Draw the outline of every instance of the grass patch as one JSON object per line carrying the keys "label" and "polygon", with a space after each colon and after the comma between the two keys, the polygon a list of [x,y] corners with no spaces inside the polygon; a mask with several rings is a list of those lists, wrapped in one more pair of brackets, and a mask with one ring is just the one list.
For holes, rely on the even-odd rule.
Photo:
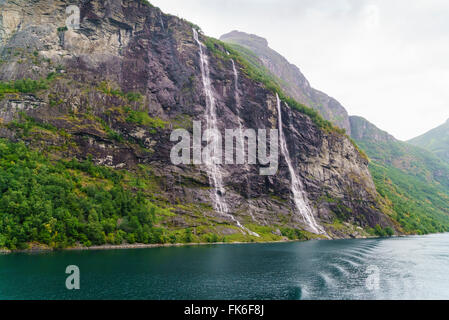
{"label": "grass patch", "polygon": [[121,89],[116,87],[112,85],[108,82],[107,81],[103,81],[98,85],[97,89],[105,94],[109,96],[113,96],[120,97],[128,101],[129,102],[139,102],[143,100],[143,95],[137,92],[130,92],[126,93],[121,90]]}
{"label": "grass patch", "polygon": [[4,98],[5,94],[12,93],[35,93],[39,91],[48,89],[50,82],[54,78],[46,79],[35,80],[29,79],[24,79],[12,81],[0,81],[0,99]]}
{"label": "grass patch", "polygon": [[136,111],[132,109],[129,107],[125,107],[124,109],[126,116],[127,114],[126,121],[126,122],[141,125],[155,129],[165,129],[168,124],[168,122],[164,121],[161,119],[157,117],[151,117],[145,112],[140,111]]}

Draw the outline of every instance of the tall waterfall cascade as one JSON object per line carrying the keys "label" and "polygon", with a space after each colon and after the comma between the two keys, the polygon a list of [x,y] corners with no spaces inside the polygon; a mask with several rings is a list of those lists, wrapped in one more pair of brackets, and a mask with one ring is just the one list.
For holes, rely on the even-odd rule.
{"label": "tall waterfall cascade", "polygon": [[[212,197],[214,204],[214,208],[218,213],[231,219],[241,229],[253,236],[260,237],[257,233],[253,232],[242,225],[233,215],[229,214],[229,210],[224,195],[225,195],[225,191],[223,183],[223,174],[221,168],[217,163],[216,159],[217,155],[213,154],[211,157],[210,161],[206,161],[206,167],[210,183],[210,184],[214,186],[214,191]],[[207,129],[214,132],[218,131],[218,125],[216,111],[216,102],[212,87],[210,75],[209,61],[207,56],[205,53],[205,46],[199,39],[197,30],[193,28],[193,32],[194,38],[199,47],[200,65],[204,90],[206,98],[206,109],[205,116]]]}
{"label": "tall waterfall cascade", "polygon": [[277,101],[278,120],[280,145],[282,154],[286,160],[291,178],[291,190],[296,208],[303,219],[305,224],[316,234],[320,234],[324,233],[323,228],[318,225],[314,217],[313,212],[308,203],[309,202],[303,185],[301,181],[298,177],[294,169],[290,156],[285,137],[283,130],[283,125],[281,107],[281,101],[277,93],[276,95]]}

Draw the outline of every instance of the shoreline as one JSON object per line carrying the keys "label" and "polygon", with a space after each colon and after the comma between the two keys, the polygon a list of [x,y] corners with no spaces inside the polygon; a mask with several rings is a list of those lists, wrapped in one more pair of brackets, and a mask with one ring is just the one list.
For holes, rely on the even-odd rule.
{"label": "shoreline", "polygon": [[116,250],[139,249],[159,248],[180,247],[191,247],[196,246],[219,245],[223,245],[260,244],[278,243],[299,242],[310,241],[308,240],[281,240],[277,241],[251,242],[217,242],[211,243],[207,242],[193,243],[155,244],[133,244],[111,245],[106,245],[86,247],[78,247],[62,249],[69,251],[73,251],[104,250]]}
{"label": "shoreline", "polygon": [[[371,237],[345,238],[329,239],[319,239],[321,238],[314,239],[292,240],[287,239],[283,240],[273,241],[247,242],[238,241],[236,242],[217,242],[211,243],[207,242],[193,243],[181,243],[149,244],[132,244],[110,245],[103,245],[87,247],[83,246],[70,247],[61,249],[55,249],[37,243],[31,244],[31,248],[22,250],[16,250],[0,249],[0,254],[29,253],[42,253],[72,251],[95,251],[116,250],[139,249],[164,248],[175,247],[188,247],[214,245],[242,245],[265,244],[287,243],[300,242],[304,242],[314,240],[322,241],[366,239],[376,239],[382,237]],[[395,237],[402,237],[400,236],[392,236]]]}
{"label": "shoreline", "polygon": [[[274,241],[246,242],[239,241],[235,242],[219,242],[211,243],[207,242],[193,243],[182,243],[150,244],[132,244],[110,245],[104,245],[87,247],[83,246],[70,247],[61,249],[54,249],[41,244],[35,243],[31,244],[31,248],[23,250],[16,250],[0,249],[0,255],[19,253],[33,253],[37,254],[42,253],[56,252],[73,251],[96,251],[117,250],[140,249],[162,248],[177,247],[188,247],[214,245],[243,245],[266,244],[286,243],[303,242],[314,240],[321,241],[346,240],[381,239],[383,238],[387,239],[394,238],[421,236],[427,236],[425,235],[415,235],[394,235],[390,237],[364,236],[365,237],[347,238],[323,239],[322,238],[299,240],[287,240],[289,239]],[[444,233],[434,233],[426,235],[441,234],[445,234]]]}
{"label": "shoreline", "polygon": [[37,253],[73,251],[97,251],[116,250],[139,249],[164,248],[175,247],[191,247],[195,246],[218,245],[225,245],[258,244],[283,243],[296,242],[304,242],[310,240],[280,240],[278,241],[248,242],[219,242],[211,243],[207,242],[195,243],[153,244],[132,244],[110,245],[104,245],[87,247],[83,246],[71,247],[60,249],[56,249],[48,247],[42,246],[38,246],[23,250],[17,250],[13,251],[5,249],[0,249],[0,254],[28,253]]}

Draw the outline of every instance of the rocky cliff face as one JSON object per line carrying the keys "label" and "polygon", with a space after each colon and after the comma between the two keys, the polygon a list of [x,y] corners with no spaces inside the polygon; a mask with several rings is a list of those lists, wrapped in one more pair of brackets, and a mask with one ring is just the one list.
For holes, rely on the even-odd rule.
{"label": "rocky cliff face", "polygon": [[356,140],[361,141],[368,141],[380,143],[398,141],[394,137],[385,131],[381,130],[371,123],[365,119],[361,117],[357,116],[351,116],[349,117],[351,128],[351,137]]}
{"label": "rocky cliff face", "polygon": [[269,48],[267,40],[258,36],[237,31],[233,31],[220,37],[222,41],[242,46],[252,51],[266,68],[281,80],[282,86],[286,93],[301,103],[317,110],[325,119],[330,121],[339,127],[345,129],[348,134],[351,135],[351,128],[347,111],[338,101],[322,92],[311,87],[308,81],[297,66],[290,63],[281,55],[275,51]]}
{"label": "rocky cliff face", "polygon": [[[3,82],[28,78],[35,80],[34,87],[4,94],[0,102],[1,136],[14,141],[25,141],[31,148],[38,149],[53,159],[90,158],[97,164],[131,172],[146,168],[145,183],[152,188],[151,198],[164,206],[174,214],[161,218],[161,223],[173,228],[193,228],[199,233],[204,229],[220,234],[241,233],[249,240],[252,236],[236,226],[235,221],[257,232],[263,228],[278,236],[280,227],[309,230],[296,209],[291,196],[291,178],[285,159],[281,156],[278,174],[271,176],[259,176],[259,165],[220,165],[225,191],[220,195],[229,206],[229,215],[220,214],[213,206],[214,188],[203,165],[172,165],[169,152],[175,143],[169,141],[172,129],[183,128],[192,131],[192,120],[205,121],[206,99],[199,56],[199,47],[193,37],[192,24],[173,16],[167,15],[143,1],[117,0],[54,1],[46,0],[15,0],[2,3],[0,26],[0,78]],[[377,193],[367,166],[368,162],[345,136],[338,133],[321,130],[307,116],[281,103],[284,130],[294,168],[302,182],[315,217],[331,237],[359,236],[365,234],[363,230],[378,224],[383,227],[394,226],[390,218],[381,212]],[[216,43],[207,50],[219,129],[250,128],[256,129],[277,128],[278,115],[275,94],[247,76],[242,66],[237,63],[239,104],[236,100],[235,77],[231,60],[226,57],[225,49]],[[80,7],[80,30],[65,29],[66,7],[72,4]],[[24,132],[24,120],[37,125]],[[207,43],[208,38],[200,33],[200,41]]]}

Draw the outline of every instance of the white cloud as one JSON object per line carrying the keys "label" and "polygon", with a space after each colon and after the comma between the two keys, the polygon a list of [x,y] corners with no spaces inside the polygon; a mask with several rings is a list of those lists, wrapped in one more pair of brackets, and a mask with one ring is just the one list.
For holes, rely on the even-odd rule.
{"label": "white cloud", "polygon": [[363,116],[400,139],[409,139],[437,126],[449,118],[449,26],[449,1],[439,0],[295,0],[153,0],[153,4],[159,6],[163,11],[183,17],[201,26],[206,34],[216,37],[235,29],[259,35],[268,39],[270,46],[300,68],[313,86],[336,98],[353,114]]}

